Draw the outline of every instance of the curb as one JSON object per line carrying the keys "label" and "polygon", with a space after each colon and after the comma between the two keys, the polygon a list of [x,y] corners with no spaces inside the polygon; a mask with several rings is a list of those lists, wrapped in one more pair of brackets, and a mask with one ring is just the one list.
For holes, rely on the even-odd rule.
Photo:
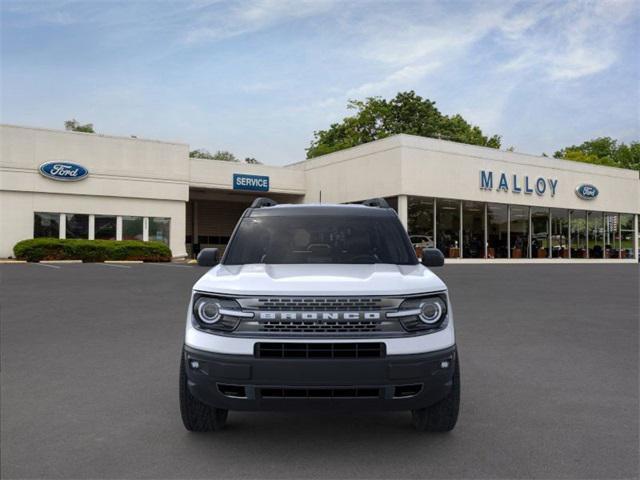
{"label": "curb", "polygon": [[140,264],[144,263],[143,261],[135,260],[124,260],[120,261],[114,260],[106,260],[102,263],[109,264]]}
{"label": "curb", "polygon": [[26,260],[20,260],[4,259],[0,259],[0,265],[3,264],[22,264],[27,263]]}
{"label": "curb", "polygon": [[83,263],[82,260],[42,260],[37,263],[48,264],[79,264]]}

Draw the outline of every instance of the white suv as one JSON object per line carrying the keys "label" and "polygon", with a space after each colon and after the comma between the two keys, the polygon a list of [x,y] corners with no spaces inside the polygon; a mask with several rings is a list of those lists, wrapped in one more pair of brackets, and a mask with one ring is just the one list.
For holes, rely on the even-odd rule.
{"label": "white suv", "polygon": [[396,213],[381,199],[370,200],[361,205],[280,205],[261,197],[244,212],[219,263],[217,249],[204,249],[198,256],[199,265],[213,267],[194,285],[188,310],[180,374],[180,404],[184,426],[191,431],[221,430],[230,410],[286,410],[299,409],[366,410],[411,410],[414,425],[418,430],[449,431],[456,425],[460,396],[460,372],[450,300],[445,284],[426,267],[443,266],[444,258],[438,250],[425,249],[420,264]]}

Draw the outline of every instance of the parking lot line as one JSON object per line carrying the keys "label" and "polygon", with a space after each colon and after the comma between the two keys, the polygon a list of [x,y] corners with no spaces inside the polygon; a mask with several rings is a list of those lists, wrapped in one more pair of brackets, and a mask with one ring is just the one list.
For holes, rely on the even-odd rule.
{"label": "parking lot line", "polygon": [[192,268],[192,266],[188,265],[182,265],[167,263],[148,263],[151,264],[161,266],[171,267],[184,268]]}
{"label": "parking lot line", "polygon": [[33,264],[38,266],[50,268],[59,269],[61,268],[61,266],[49,264],[45,264],[37,262]]}
{"label": "parking lot line", "polygon": [[131,268],[131,266],[125,265],[114,264],[106,263],[96,263],[99,265],[111,267],[120,268]]}

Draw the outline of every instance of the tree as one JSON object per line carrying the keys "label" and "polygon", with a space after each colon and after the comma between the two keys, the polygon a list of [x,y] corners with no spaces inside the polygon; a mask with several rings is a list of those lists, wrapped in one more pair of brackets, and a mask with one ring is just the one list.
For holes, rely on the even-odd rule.
{"label": "tree", "polygon": [[65,121],[65,128],[67,131],[71,131],[89,133],[95,133],[92,123],[88,123],[83,125],[79,123],[75,118],[71,120]]}
{"label": "tree", "polygon": [[314,137],[307,151],[307,159],[376,140],[400,133],[416,135],[496,148],[500,148],[502,138],[496,134],[490,137],[485,136],[479,127],[469,124],[461,115],[445,116],[435,106],[435,102],[416,95],[414,91],[398,92],[395,98],[388,100],[378,97],[369,97],[364,100],[349,100],[347,108],[356,110],[355,115],[344,118],[342,122],[332,124],[328,129],[314,132]]}
{"label": "tree", "polygon": [[262,162],[261,162],[256,159],[252,157],[246,157],[243,161],[247,164],[262,164]]}
{"label": "tree", "polygon": [[239,161],[231,152],[218,150],[215,154],[211,154],[208,150],[204,149],[197,149],[190,152],[189,156],[192,158],[196,158],[205,159],[226,161],[235,162]]}
{"label": "tree", "polygon": [[640,170],[640,142],[636,141],[632,142],[628,145],[608,137],[601,137],[584,142],[580,145],[573,145],[562,149],[554,153],[554,157],[569,160],[601,165],[638,170]]}

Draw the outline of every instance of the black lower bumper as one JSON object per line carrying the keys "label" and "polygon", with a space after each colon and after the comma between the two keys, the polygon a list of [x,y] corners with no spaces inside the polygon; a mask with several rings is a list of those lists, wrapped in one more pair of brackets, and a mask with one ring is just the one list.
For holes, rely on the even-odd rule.
{"label": "black lower bumper", "polygon": [[255,411],[262,410],[329,409],[334,410],[407,410],[427,407],[444,398],[451,389],[454,369],[457,358],[455,346],[441,351],[417,354],[366,359],[271,359],[240,355],[223,355],[196,350],[185,346],[184,350],[186,371],[189,389],[194,396],[205,403],[222,409]]}

